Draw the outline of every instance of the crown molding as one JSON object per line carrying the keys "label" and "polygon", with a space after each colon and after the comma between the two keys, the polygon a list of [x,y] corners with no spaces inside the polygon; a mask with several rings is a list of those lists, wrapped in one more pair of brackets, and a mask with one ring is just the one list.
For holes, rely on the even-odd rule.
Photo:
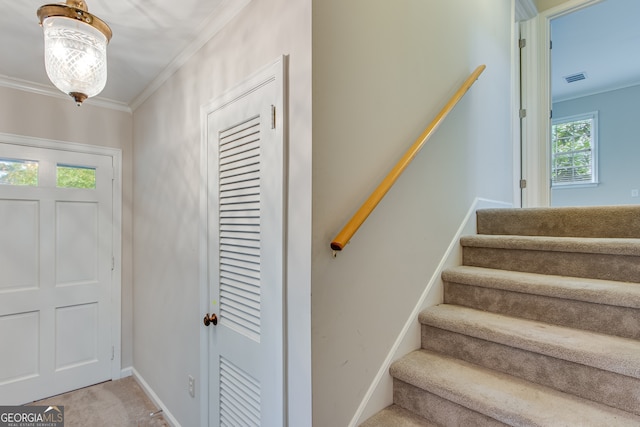
{"label": "crown molding", "polygon": [[[32,93],[66,100],[70,100],[69,96],[63,93],[57,89],[50,86],[2,75],[0,75],[0,86]],[[98,107],[111,109],[125,112],[131,114],[133,110],[126,104],[121,102],[99,97],[94,97],[86,100],[83,104],[93,105]]]}
{"label": "crown molding", "polygon": [[194,55],[199,50],[221,30],[245,7],[252,1],[250,0],[222,0],[220,5],[203,23],[200,27],[197,33],[197,38],[186,47],[139,95],[134,98],[130,105],[131,109],[134,111],[141,105]]}

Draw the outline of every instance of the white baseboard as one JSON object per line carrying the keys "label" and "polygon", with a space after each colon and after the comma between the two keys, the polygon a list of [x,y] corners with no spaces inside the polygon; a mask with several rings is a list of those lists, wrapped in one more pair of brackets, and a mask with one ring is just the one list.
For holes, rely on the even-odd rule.
{"label": "white baseboard", "polygon": [[131,367],[128,367],[121,369],[120,376],[120,378],[125,378],[133,375],[133,368]]}
{"label": "white baseboard", "polygon": [[162,410],[162,414],[165,420],[170,426],[175,427],[182,427],[179,423],[160,399],[157,395],[151,388],[141,375],[133,368],[127,368],[130,369],[134,378],[139,384],[143,390],[152,401]]}
{"label": "white baseboard", "polygon": [[392,378],[388,373],[391,364],[396,360],[414,350],[420,348],[420,326],[417,320],[419,313],[426,308],[443,302],[443,287],[441,276],[443,269],[462,264],[462,252],[459,242],[461,235],[476,234],[476,210],[488,208],[510,208],[512,204],[484,199],[476,198],[472,204],[443,257],[433,274],[415,307],[409,316],[402,330],[393,345],[350,422],[348,427],[356,427],[370,417],[384,408],[392,404],[393,398],[393,385]]}

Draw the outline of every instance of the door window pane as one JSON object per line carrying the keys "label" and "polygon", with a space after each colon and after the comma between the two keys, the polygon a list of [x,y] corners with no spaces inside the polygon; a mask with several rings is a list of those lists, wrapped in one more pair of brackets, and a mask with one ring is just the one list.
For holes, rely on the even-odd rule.
{"label": "door window pane", "polygon": [[38,162],[36,161],[13,159],[0,158],[0,184],[11,185],[38,186]]}
{"label": "door window pane", "polygon": [[92,189],[96,189],[96,169],[91,167],[77,166],[58,164],[57,167],[57,188],[71,188]]}

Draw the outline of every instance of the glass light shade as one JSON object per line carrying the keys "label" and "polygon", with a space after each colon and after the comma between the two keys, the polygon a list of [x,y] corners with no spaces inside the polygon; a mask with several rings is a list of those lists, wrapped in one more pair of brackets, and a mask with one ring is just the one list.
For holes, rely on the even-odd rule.
{"label": "glass light shade", "polygon": [[59,90],[72,96],[79,105],[87,98],[97,95],[104,89],[107,79],[107,62],[106,49],[108,41],[104,34],[92,26],[76,19],[55,16],[44,19],[43,24],[45,44],[45,66],[47,74],[52,82]]}

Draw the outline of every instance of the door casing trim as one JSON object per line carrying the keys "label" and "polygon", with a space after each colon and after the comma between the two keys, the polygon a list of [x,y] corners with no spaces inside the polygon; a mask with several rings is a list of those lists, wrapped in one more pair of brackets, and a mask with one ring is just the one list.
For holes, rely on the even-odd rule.
{"label": "door casing trim", "polygon": [[550,29],[552,20],[559,17],[598,3],[604,0],[570,0],[557,6],[541,12],[538,16],[522,23],[522,33],[527,42],[528,49],[525,54],[523,67],[524,75],[522,83],[523,106],[527,111],[527,116],[522,125],[523,144],[522,149],[522,158],[523,178],[527,180],[527,189],[523,192],[522,207],[548,207],[551,203],[550,172],[550,145],[551,125],[550,114],[552,106],[550,73],[551,59],[550,48],[551,38]]}

